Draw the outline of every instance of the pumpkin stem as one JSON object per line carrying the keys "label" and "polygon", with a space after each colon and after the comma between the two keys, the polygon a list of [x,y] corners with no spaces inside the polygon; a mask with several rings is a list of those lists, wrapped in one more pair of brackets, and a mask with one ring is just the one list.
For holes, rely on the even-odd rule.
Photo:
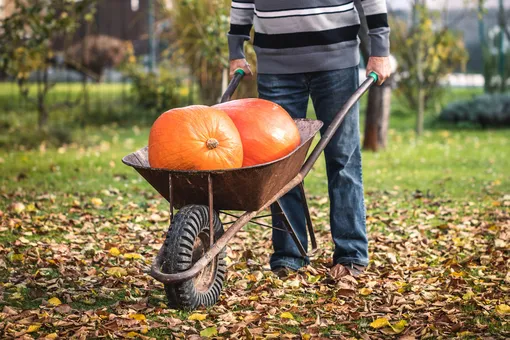
{"label": "pumpkin stem", "polygon": [[209,138],[206,143],[208,149],[212,150],[219,146],[219,142],[214,138]]}

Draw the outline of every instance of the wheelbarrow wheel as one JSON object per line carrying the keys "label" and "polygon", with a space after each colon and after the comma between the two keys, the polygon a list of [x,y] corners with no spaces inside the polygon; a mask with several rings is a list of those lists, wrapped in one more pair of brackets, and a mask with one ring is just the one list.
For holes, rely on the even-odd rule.
{"label": "wheelbarrow wheel", "polygon": [[[177,273],[187,270],[198,260],[202,257],[209,248],[210,241],[209,210],[207,206],[191,205],[183,208],[175,215],[167,234],[164,246],[164,261],[162,267],[163,273]],[[226,271],[225,254],[224,250],[195,277],[179,283],[164,285],[170,308],[192,310],[202,306],[207,307],[215,304],[218,300],[221,292]],[[214,212],[213,220],[215,240],[222,236],[224,232],[222,224],[216,212]]]}

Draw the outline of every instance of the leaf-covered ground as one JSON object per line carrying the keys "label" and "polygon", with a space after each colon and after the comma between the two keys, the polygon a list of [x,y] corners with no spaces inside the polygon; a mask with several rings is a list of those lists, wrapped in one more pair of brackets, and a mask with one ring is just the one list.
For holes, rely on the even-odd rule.
{"label": "leaf-covered ground", "polygon": [[416,142],[410,134],[393,132],[389,150],[376,155],[364,153],[367,209],[371,263],[365,275],[336,282],[329,275],[331,248],[323,164],[319,163],[306,184],[320,247],[312,259],[312,265],[282,281],[272,274],[267,265],[271,247],[270,230],[250,225],[240,232],[227,249],[229,272],[221,299],[213,308],[185,312],[168,309],[162,286],[146,273],[163,240],[169,218],[166,205],[132,170],[119,163],[120,157],[144,145],[147,131],[129,131],[114,134],[104,133],[84,139],[84,144],[65,147],[58,150],[6,151],[0,154],[0,306],[0,338],[166,338],[305,338],[399,338],[510,338],[510,280],[509,267],[510,209],[508,131],[484,132],[432,132]]}

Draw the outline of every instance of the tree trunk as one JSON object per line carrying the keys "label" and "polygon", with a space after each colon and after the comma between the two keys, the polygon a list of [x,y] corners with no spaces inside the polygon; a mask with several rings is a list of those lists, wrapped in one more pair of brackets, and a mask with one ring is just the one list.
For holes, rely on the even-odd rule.
{"label": "tree trunk", "polygon": [[[389,80],[382,86],[374,86],[370,88],[368,96],[368,102],[366,112],[364,139],[363,148],[375,152],[386,147],[387,141],[387,131],[389,122],[391,103],[391,96],[392,88]],[[361,44],[360,46],[365,65],[367,65],[369,59],[371,47],[366,19],[360,1],[356,0],[355,5],[360,15],[361,27],[359,33]]]}
{"label": "tree trunk", "polygon": [[387,134],[389,123],[389,119],[391,107],[391,98],[392,88],[389,83],[381,86],[372,87],[369,92],[368,99],[369,104],[367,108],[366,115],[364,141],[363,149],[370,150],[375,152],[386,147],[387,143]]}
{"label": "tree trunk", "polygon": [[[417,70],[418,90],[418,102],[416,126],[416,134],[420,136],[423,132],[423,127],[425,108],[425,90],[423,86],[424,82],[423,65],[423,60],[424,56],[423,49],[423,45],[421,41],[418,41],[418,46],[416,46],[416,66]],[[420,2],[416,0],[413,10],[413,19],[414,25],[413,30],[418,24],[418,7],[420,4]],[[426,0],[423,0],[421,4],[422,6],[426,6]]]}
{"label": "tree trunk", "polygon": [[43,75],[41,80],[41,71],[37,71],[37,80],[38,84],[37,89],[37,97],[38,119],[38,126],[39,130],[43,130],[47,128],[49,118],[49,114],[45,104],[46,94],[49,86],[48,81],[48,69],[46,68],[42,71]]}
{"label": "tree trunk", "polygon": [[418,108],[416,126],[416,131],[417,135],[421,135],[423,132],[425,104],[425,92],[421,85],[419,85],[418,92]]}

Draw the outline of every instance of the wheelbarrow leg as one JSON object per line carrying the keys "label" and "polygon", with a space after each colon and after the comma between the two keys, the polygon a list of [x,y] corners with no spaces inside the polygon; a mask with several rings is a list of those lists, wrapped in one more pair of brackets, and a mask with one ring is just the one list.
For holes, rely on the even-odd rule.
{"label": "wheelbarrow leg", "polygon": [[208,194],[209,214],[209,224],[210,248],[212,248],[214,243],[214,234],[213,229],[214,231],[213,218],[213,184],[212,177],[209,173],[208,178]]}
{"label": "wheelbarrow leg", "polygon": [[305,213],[306,221],[311,242],[312,247],[312,251],[316,250],[317,248],[317,244],[315,235],[312,222],[311,220],[309,208],[307,203],[306,196],[304,188],[304,182],[299,183],[299,187],[301,194],[303,209]]}
{"label": "wheelbarrow leg", "polygon": [[289,220],[287,215],[281,206],[279,201],[278,199],[275,203],[275,204],[278,210],[282,213],[282,218],[283,216],[284,223],[283,223],[288,232],[291,236],[295,243],[299,251],[303,257],[307,257],[307,253],[302,244],[297,236],[297,235]]}
{"label": "wheelbarrow leg", "polygon": [[170,226],[172,222],[174,216],[173,201],[173,197],[172,178],[172,174],[169,174],[169,202],[170,208],[169,206],[170,218]]}

